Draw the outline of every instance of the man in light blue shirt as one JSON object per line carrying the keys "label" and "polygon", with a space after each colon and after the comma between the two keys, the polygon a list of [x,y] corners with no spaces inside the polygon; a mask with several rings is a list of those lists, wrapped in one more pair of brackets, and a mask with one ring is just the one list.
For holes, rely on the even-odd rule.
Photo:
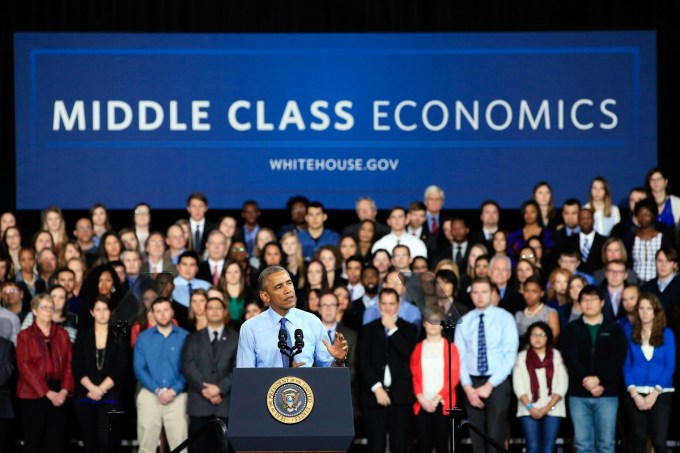
{"label": "man in light blue shirt", "polygon": [[174,280],[174,289],[172,293],[172,299],[185,307],[189,307],[190,303],[190,292],[196,289],[208,289],[212,285],[207,281],[195,278],[199,269],[199,261],[197,253],[193,251],[187,251],[180,255],[177,266],[178,275]]}
{"label": "man in light blue shirt", "polygon": [[[460,381],[466,395],[466,407],[469,419],[499,444],[503,446],[507,430],[507,415],[512,390],[511,381],[507,378],[511,375],[516,359],[519,340],[516,324],[513,316],[508,312],[491,304],[492,284],[487,278],[478,278],[472,281],[470,296],[475,306],[474,310],[464,315],[455,332],[455,343],[460,353]],[[482,453],[486,451],[485,445],[480,436],[470,433],[474,453]]]}
{"label": "man in light blue shirt", "polygon": [[[400,278],[398,271],[391,271],[386,276],[382,287],[394,289],[399,294],[400,300],[398,311],[398,317],[410,323],[415,324],[419,332],[422,319],[421,311],[411,301],[407,300],[406,288]],[[363,326],[375,320],[380,319],[382,315],[378,303],[366,308],[363,317]]]}
{"label": "man in light blue shirt", "polygon": [[237,368],[272,368],[288,366],[288,358],[281,354],[278,345],[278,336],[281,329],[285,329],[292,345],[295,330],[301,329],[304,336],[304,346],[301,353],[295,356],[292,367],[310,367],[315,363],[319,366],[343,366],[347,357],[348,345],[342,334],[337,331],[332,345],[327,339],[327,331],[317,316],[294,307],[297,301],[294,284],[288,272],[280,266],[270,266],[261,273],[258,279],[261,300],[270,305],[269,309],[245,322],[241,327],[237,357]]}
{"label": "man in light blue shirt", "polygon": [[161,428],[164,426],[170,449],[174,449],[188,437],[188,430],[186,410],[187,404],[187,395],[185,391],[186,380],[181,373],[181,352],[188,334],[186,330],[176,326],[172,322],[174,313],[169,298],[160,297],[152,303],[151,309],[156,325],[140,333],[134,348],[134,371],[141,387],[136,399],[137,413],[137,428],[140,453],[152,453],[156,451]]}

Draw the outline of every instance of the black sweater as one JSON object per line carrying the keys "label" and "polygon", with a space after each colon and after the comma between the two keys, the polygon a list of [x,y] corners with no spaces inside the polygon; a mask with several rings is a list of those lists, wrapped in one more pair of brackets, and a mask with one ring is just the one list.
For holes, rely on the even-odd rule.
{"label": "black sweater", "polygon": [[602,396],[619,396],[622,374],[622,369],[627,355],[627,342],[623,331],[615,322],[604,317],[594,345],[588,328],[582,318],[567,324],[565,331],[560,339],[561,351],[569,372],[569,395],[579,397],[592,397],[591,393],[582,386],[582,379],[587,376],[597,376],[605,390]]}

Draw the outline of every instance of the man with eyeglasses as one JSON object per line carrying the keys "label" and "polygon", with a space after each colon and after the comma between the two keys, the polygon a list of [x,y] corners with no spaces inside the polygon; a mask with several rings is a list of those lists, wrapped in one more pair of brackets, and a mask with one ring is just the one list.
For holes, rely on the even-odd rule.
{"label": "man with eyeglasses", "polygon": [[625,285],[628,274],[625,261],[618,259],[609,261],[606,266],[605,272],[606,282],[606,290],[604,293],[604,306],[603,311],[604,315],[612,319],[616,320],[627,315],[622,303]]}
{"label": "man with eyeglasses", "polygon": [[[177,270],[176,266],[165,252],[166,248],[165,246],[166,240],[163,234],[159,231],[153,231],[149,236],[145,242],[146,261],[142,266],[141,273],[148,273],[157,274],[163,272],[167,272],[171,273],[175,276],[177,276]],[[180,231],[181,235],[181,228],[177,227]]]}
{"label": "man with eyeglasses", "polygon": [[622,368],[626,359],[628,345],[623,330],[610,318],[603,315],[604,301],[599,289],[591,284],[581,290],[578,298],[583,314],[580,319],[568,323],[560,341],[562,354],[569,373],[569,392],[568,403],[574,429],[574,447],[577,452],[614,452],[618,403],[621,387]]}
{"label": "man with eyeglasses", "polygon": [[573,275],[580,275],[591,285],[595,285],[597,280],[591,275],[577,270],[581,262],[581,254],[579,250],[576,246],[572,246],[560,251],[557,263],[560,268],[568,270]]}
{"label": "man with eyeglasses", "polygon": [[339,309],[339,303],[336,295],[332,293],[326,293],[321,296],[319,304],[319,311],[324,328],[327,332],[329,341],[333,341],[336,332],[342,333],[349,345],[349,350],[347,358],[350,369],[351,382],[354,383],[355,369],[354,370],[357,342],[357,331],[342,324],[337,321],[337,316]]}
{"label": "man with eyeglasses", "polygon": [[98,249],[93,240],[94,231],[92,222],[90,218],[81,218],[77,220],[73,234],[84,255],[88,267],[89,269],[98,258]]}

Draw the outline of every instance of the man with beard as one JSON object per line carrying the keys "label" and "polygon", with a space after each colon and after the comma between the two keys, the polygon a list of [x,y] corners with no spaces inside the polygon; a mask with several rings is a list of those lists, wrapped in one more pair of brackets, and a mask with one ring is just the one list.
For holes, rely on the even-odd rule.
{"label": "man with beard", "polygon": [[152,312],[156,325],[140,333],[134,348],[134,372],[141,386],[136,400],[137,412],[137,430],[140,453],[155,453],[161,430],[164,426],[170,449],[174,449],[187,438],[188,433],[186,409],[187,405],[187,395],[185,391],[185,380],[180,372],[181,354],[188,332],[173,324],[173,310],[171,300],[160,296],[152,304]]}
{"label": "man with beard", "polygon": [[364,314],[367,308],[376,305],[378,302],[378,294],[380,278],[379,277],[379,271],[373,265],[366,265],[361,272],[361,283],[364,289],[364,295],[357,299],[351,301],[351,305],[349,309],[352,316],[351,319],[352,319],[350,327],[358,329],[363,325]]}

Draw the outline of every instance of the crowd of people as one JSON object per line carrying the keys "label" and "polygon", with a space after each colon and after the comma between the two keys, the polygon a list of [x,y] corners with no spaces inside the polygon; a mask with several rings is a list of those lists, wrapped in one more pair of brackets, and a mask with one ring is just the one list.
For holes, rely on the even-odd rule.
{"label": "crowd of people", "polygon": [[[329,214],[322,203],[299,195],[288,200],[289,224],[261,226],[257,201],[244,201],[240,219],[226,215],[213,224],[207,219],[208,199],[202,192],[191,193],[186,200],[188,216],[161,230],[151,228],[151,207],[145,203],[135,205],[132,224],[115,232],[104,205],[97,203],[68,230],[62,211],[54,205],[44,210],[40,229],[29,236],[10,211],[0,216],[0,451],[12,451],[22,438],[24,452],[58,452],[70,448],[72,438],[81,439],[86,451],[104,452],[121,439],[121,429],[112,428],[109,411],[123,408],[134,421],[140,452],[154,452],[159,443],[173,448],[215,416],[228,421],[231,374],[235,366],[287,366],[276,354],[265,359],[254,353],[257,327],[268,322],[304,322],[318,330],[331,355],[311,355],[301,366],[349,366],[357,433],[368,440],[369,452],[393,452],[406,452],[415,444],[419,452],[448,452],[450,428],[446,409],[463,405],[467,417],[500,445],[506,444],[511,426],[520,425],[528,452],[551,452],[568,416],[576,452],[613,452],[618,437],[634,452],[644,452],[649,438],[657,453],[665,452],[673,404],[677,334],[680,326],[680,281],[677,277],[680,198],[670,194],[666,172],[656,167],[649,171],[644,185],[630,189],[628,206],[618,209],[605,177],[594,178],[585,199],[570,198],[556,208],[548,182],[536,183],[531,198],[521,205],[519,229],[503,230],[500,205],[491,199],[481,202],[477,230],[445,206],[445,192],[435,185],[425,189],[423,200],[390,208],[384,225],[370,196],[356,200],[357,221],[336,232],[327,227]],[[167,287],[140,286],[142,310],[128,333],[110,327],[126,293],[144,274],[172,276]],[[277,275],[294,293],[277,296],[266,287],[266,268],[286,271]],[[435,283],[431,298],[421,299],[406,289],[412,277]],[[442,330],[442,320],[457,325],[451,349]],[[488,451],[481,437],[472,433],[473,452]],[[189,451],[219,451],[220,445],[192,444]],[[349,355],[342,354],[338,337],[347,341]],[[292,303],[296,311],[280,313],[279,306]]]}

